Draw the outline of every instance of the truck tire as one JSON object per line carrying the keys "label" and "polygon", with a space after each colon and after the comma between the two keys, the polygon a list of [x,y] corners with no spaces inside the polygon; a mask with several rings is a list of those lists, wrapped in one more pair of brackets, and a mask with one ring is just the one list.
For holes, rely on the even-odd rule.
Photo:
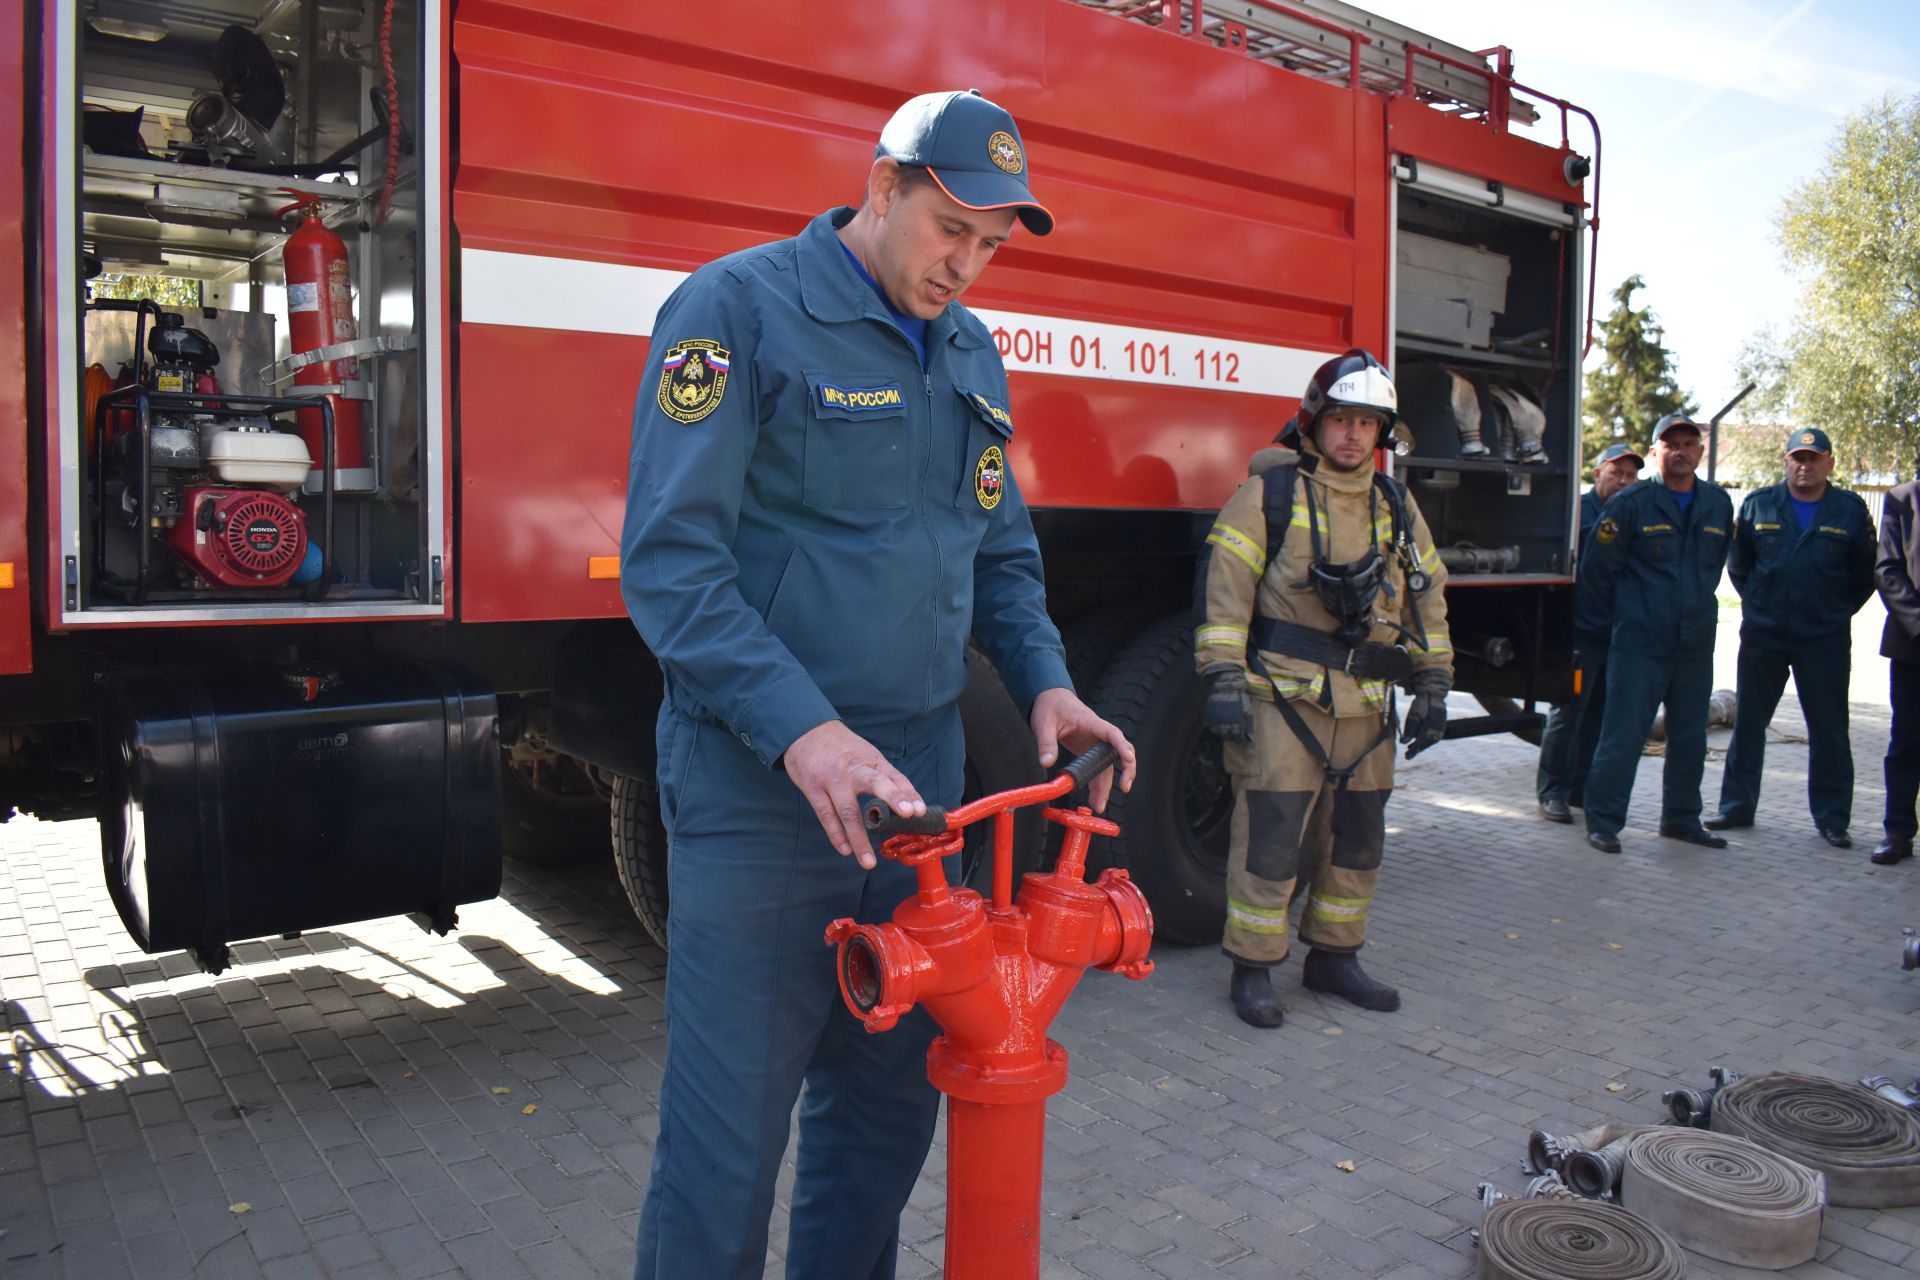
{"label": "truck tire", "polygon": [[[959,702],[966,747],[962,803],[970,802],[982,796],[1045,782],[1049,775],[1039,766],[1034,735],[989,659],[971,644],[966,654],[969,678]],[[1013,850],[1013,888],[1017,894],[1022,876],[1041,867],[1047,825],[1035,805],[1019,812],[1015,819]],[[961,882],[990,898],[992,890],[993,822],[989,821],[970,827],[962,854]]]}
{"label": "truck tire", "polygon": [[[1092,706],[1101,675],[1116,654],[1155,619],[1152,614],[1134,605],[1108,605],[1086,612],[1061,628],[1069,677],[1078,696]],[[1051,866],[1064,842],[1065,829],[1049,824],[1043,834],[1045,863]],[[1089,848],[1088,871],[1095,874],[1113,864],[1107,840],[1100,839]]]}
{"label": "truck tire", "polygon": [[629,902],[642,927],[663,951],[667,949],[669,849],[666,834],[661,822],[655,780],[621,775],[615,778],[611,808],[611,833],[616,873]]}
{"label": "truck tire", "polygon": [[1218,941],[1225,919],[1225,872],[1233,796],[1218,740],[1203,729],[1204,689],[1194,670],[1190,619],[1184,611],[1155,622],[1126,645],[1110,662],[1098,685],[1093,706],[1123,731],[1135,745],[1142,764],[1131,794],[1114,793],[1106,815],[1121,826],[1123,834],[1107,843],[1114,864],[1127,869],[1146,895],[1154,913],[1156,939],[1183,945]]}
{"label": "truck tire", "polygon": [[1152,615],[1130,605],[1100,607],[1079,617],[1061,629],[1069,676],[1082,699],[1090,699],[1107,665],[1120,650],[1153,621]]}
{"label": "truck tire", "polygon": [[501,756],[501,847],[503,856],[528,866],[546,868],[577,866],[606,856],[608,802],[579,764],[563,754],[541,761],[538,767],[514,764],[503,749]]}
{"label": "truck tire", "polygon": [[[967,653],[969,679],[959,704],[967,746],[962,803],[991,793],[1045,782],[1046,774],[1039,768],[1033,735],[991,663],[971,645]],[[659,815],[655,781],[621,776],[614,784],[611,819],[616,871],[633,911],[648,934],[664,951],[667,947],[669,847]],[[987,822],[971,828],[962,857],[962,882],[990,897],[993,823]],[[1015,890],[1022,874],[1039,868],[1044,822],[1035,807],[1016,816],[1014,854]]]}

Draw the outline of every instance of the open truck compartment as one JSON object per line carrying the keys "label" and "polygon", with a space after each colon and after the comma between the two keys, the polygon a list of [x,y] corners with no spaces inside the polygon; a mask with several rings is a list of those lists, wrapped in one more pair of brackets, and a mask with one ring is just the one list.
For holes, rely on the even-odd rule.
{"label": "open truck compartment", "polygon": [[1395,465],[1411,486],[1455,584],[1562,580],[1572,574],[1571,531],[1580,478],[1578,352],[1584,259],[1576,207],[1504,191],[1485,181],[1422,182],[1420,165],[1403,166],[1397,193],[1395,272],[1395,373],[1402,417],[1412,435],[1411,448]]}
{"label": "open truck compartment", "polygon": [[[63,624],[444,615],[447,603],[444,533],[440,151],[438,6],[419,0],[316,4],[285,0],[218,0],[193,6],[125,0],[61,0],[51,7],[57,70],[49,122],[54,162],[49,192],[51,455],[59,460],[48,514],[59,550],[61,588],[50,612]],[[140,277],[170,277],[166,301],[133,300]]]}

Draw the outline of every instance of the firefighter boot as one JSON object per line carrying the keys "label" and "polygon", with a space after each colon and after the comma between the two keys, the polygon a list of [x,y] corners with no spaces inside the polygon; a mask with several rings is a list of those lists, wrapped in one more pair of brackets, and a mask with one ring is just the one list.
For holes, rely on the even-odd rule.
{"label": "firefighter boot", "polygon": [[1364,1009],[1387,1012],[1398,1010],[1401,1002],[1398,990],[1370,978],[1364,973],[1355,954],[1350,952],[1331,952],[1315,948],[1309,951],[1303,967],[1303,983],[1309,990],[1338,996]]}
{"label": "firefighter boot", "polygon": [[1273,990],[1269,972],[1266,967],[1243,964],[1235,961],[1230,982],[1230,996],[1236,1016],[1250,1025],[1263,1028],[1277,1028],[1283,1023],[1283,1011]]}

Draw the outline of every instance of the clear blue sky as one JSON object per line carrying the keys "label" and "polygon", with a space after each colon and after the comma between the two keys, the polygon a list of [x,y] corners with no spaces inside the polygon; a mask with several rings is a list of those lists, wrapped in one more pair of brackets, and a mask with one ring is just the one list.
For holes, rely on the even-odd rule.
{"label": "clear blue sky", "polygon": [[1470,49],[1509,45],[1518,81],[1586,107],[1599,119],[1604,141],[1598,303],[1627,275],[1638,272],[1648,284],[1636,301],[1653,307],[1665,327],[1682,385],[1709,414],[1738,389],[1734,365],[1742,343],[1764,324],[1784,329],[1793,313],[1800,283],[1785,270],[1776,241],[1776,213],[1788,192],[1818,173],[1841,118],[1886,93],[1920,95],[1920,5],[1910,0],[1594,0],[1579,4],[1542,0],[1356,0],[1377,14]]}

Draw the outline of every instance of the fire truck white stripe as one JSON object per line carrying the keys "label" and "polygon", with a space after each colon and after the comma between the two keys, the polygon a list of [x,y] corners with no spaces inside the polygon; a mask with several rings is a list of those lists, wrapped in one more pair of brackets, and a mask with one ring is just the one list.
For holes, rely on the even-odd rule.
{"label": "fire truck white stripe", "polygon": [[[1279,397],[1296,397],[1317,366],[1337,352],[1286,347],[1196,334],[987,309],[973,310],[992,332],[1009,370]],[[461,260],[462,322],[649,337],[658,309],[689,273],[617,264],[464,248]]]}

